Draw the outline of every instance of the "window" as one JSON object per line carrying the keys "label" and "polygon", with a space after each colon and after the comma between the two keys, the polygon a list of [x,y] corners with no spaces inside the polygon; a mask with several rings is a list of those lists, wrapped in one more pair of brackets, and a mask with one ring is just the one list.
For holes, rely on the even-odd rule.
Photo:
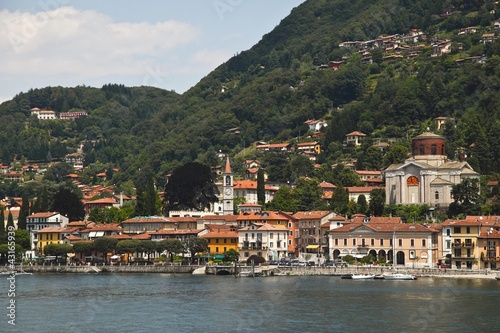
{"label": "window", "polygon": [[344,243],[343,241],[345,247],[346,245],[347,247],[347,239],[344,239]]}
{"label": "window", "polygon": [[437,191],[435,191],[434,197],[435,195],[435,200],[439,200],[439,192]]}
{"label": "window", "polygon": [[224,247],[224,252],[228,251],[227,250],[227,247]]}
{"label": "window", "polygon": [[425,151],[424,150],[424,145],[422,144],[420,145],[419,146],[419,155],[424,155]]}
{"label": "window", "polygon": [[446,229],[446,234],[447,236],[451,236],[451,229],[449,228]]}
{"label": "window", "polygon": [[373,239],[371,239],[371,246],[374,246],[375,242],[375,240]]}
{"label": "window", "polygon": [[425,247],[426,245],[426,239],[422,239],[422,247]]}
{"label": "window", "polygon": [[352,245],[355,246],[356,244],[356,238],[353,238],[352,241]]}
{"label": "window", "polygon": [[219,251],[219,247],[216,247],[215,250],[216,253],[220,252]]}
{"label": "window", "polygon": [[389,245],[392,246],[393,246],[393,241],[392,237],[389,241]]}
{"label": "window", "polygon": [[380,239],[380,246],[384,246],[384,239]]}
{"label": "window", "polygon": [[273,233],[270,233],[270,239],[273,239]]}
{"label": "window", "polygon": [[448,240],[446,242],[446,249],[450,249],[451,247],[451,242],[452,241]]}
{"label": "window", "polygon": [[270,242],[270,246],[269,244],[270,248],[274,248],[274,243],[272,242]]}
{"label": "window", "polygon": [[471,233],[471,231],[470,227],[466,227],[466,233],[469,234]]}
{"label": "window", "polygon": [[431,147],[431,155],[436,155],[437,149],[436,144],[432,144]]}
{"label": "window", "polygon": [[247,257],[249,257],[249,252],[244,252],[244,256]]}
{"label": "window", "polygon": [[404,240],[400,239],[398,241],[398,246],[402,247],[401,246],[403,245],[403,241]]}
{"label": "window", "polygon": [[453,232],[457,234],[460,234],[461,232],[461,228],[459,227],[454,227],[454,231]]}
{"label": "window", "polygon": [[414,239],[410,239],[410,246],[413,247],[415,246],[415,242]]}
{"label": "window", "polygon": [[334,240],[334,245],[337,246],[338,246],[338,240],[336,237]]}

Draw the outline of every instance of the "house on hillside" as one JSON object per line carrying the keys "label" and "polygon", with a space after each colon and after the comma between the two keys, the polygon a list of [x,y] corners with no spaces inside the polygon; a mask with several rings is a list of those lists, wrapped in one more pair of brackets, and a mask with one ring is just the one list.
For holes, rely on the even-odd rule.
{"label": "house on hillside", "polygon": [[346,135],[346,139],[345,144],[349,146],[361,146],[362,141],[366,136],[367,135],[363,133],[358,131],[354,131],[354,132],[349,133]]}

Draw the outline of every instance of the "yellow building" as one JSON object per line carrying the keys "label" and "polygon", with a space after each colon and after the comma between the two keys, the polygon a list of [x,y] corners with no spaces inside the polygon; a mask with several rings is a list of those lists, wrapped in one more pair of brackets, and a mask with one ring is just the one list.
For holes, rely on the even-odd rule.
{"label": "yellow building", "polygon": [[209,251],[210,255],[222,255],[226,251],[233,249],[238,251],[238,232],[228,229],[216,229],[199,237],[206,239],[208,242]]}
{"label": "yellow building", "polygon": [[38,245],[37,252],[42,255],[44,247],[50,244],[61,244],[63,239],[69,232],[66,228],[60,227],[48,227],[42,229],[38,231]]}
{"label": "yellow building", "polygon": [[479,268],[479,261],[480,257],[478,243],[478,237],[480,236],[481,222],[477,220],[468,219],[464,220],[446,220],[443,224],[443,228],[446,232],[450,241],[451,249],[451,262],[452,268],[470,268]]}

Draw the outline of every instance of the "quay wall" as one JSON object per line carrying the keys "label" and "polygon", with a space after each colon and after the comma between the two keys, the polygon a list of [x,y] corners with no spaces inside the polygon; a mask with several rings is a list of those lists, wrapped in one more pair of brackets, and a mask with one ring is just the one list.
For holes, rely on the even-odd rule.
{"label": "quay wall", "polygon": [[[201,266],[193,265],[167,265],[103,265],[93,266],[83,265],[79,266],[67,265],[42,265],[28,266],[24,265],[23,267],[17,266],[16,269],[17,272],[23,271],[29,273],[156,273],[179,274],[191,274],[194,270]],[[10,271],[9,267],[1,267],[0,272]]]}
{"label": "quay wall", "polygon": [[[325,267],[301,267],[279,266],[262,266],[256,268],[266,276],[275,275],[289,275],[312,276],[318,275],[337,276],[356,273],[367,274],[379,274],[395,272],[415,275],[420,277],[443,276],[473,276],[482,275],[494,277],[500,274],[500,272],[488,270],[456,269],[428,268],[391,267],[375,266]],[[84,273],[88,274],[93,273],[155,273],[178,274],[190,274],[196,269],[205,266],[191,265],[132,265],[103,265],[93,266],[83,265],[79,266],[67,265],[52,265],[16,266],[16,272],[41,273]],[[208,266],[207,274],[216,274],[216,266]],[[0,266],[0,272],[9,272],[10,268],[7,266]],[[232,275],[234,272],[234,265],[230,269]],[[238,266],[238,272],[244,266]]]}

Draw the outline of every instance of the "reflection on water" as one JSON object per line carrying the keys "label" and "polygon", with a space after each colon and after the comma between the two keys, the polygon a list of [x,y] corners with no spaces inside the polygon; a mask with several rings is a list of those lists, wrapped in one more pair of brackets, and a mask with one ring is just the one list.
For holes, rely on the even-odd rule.
{"label": "reflection on water", "polygon": [[[155,274],[40,275],[19,276],[16,281],[17,324],[14,330],[4,322],[0,323],[3,332],[149,332],[153,330],[160,332],[400,332],[488,332],[500,331],[498,312],[499,282],[492,280],[449,279],[443,278],[421,278],[415,281],[343,280],[338,277],[303,277],[235,278],[231,276],[202,276]],[[0,308],[6,308],[8,302],[6,281],[1,281]]]}

